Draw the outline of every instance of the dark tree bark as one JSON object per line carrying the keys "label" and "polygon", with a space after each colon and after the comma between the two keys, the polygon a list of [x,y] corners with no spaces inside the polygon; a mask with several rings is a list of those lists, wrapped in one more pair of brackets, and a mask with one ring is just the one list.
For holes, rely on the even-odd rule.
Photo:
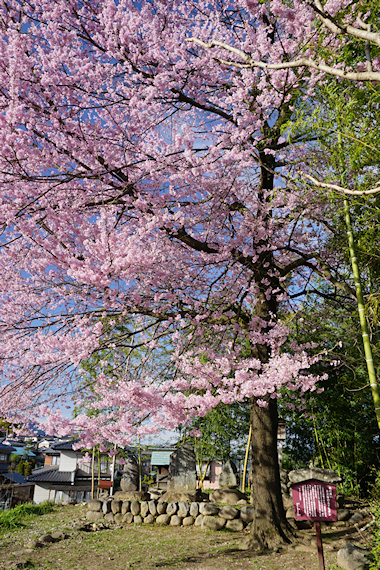
{"label": "dark tree bark", "polygon": [[251,477],[252,485],[251,503],[254,508],[254,519],[252,523],[251,533],[245,547],[257,550],[274,549],[282,545],[291,543],[294,538],[292,530],[286,520],[282,499],[277,448],[277,428],[278,422],[277,401],[269,399],[268,408],[259,407],[252,398],[250,410],[252,433],[251,447],[252,459]]}

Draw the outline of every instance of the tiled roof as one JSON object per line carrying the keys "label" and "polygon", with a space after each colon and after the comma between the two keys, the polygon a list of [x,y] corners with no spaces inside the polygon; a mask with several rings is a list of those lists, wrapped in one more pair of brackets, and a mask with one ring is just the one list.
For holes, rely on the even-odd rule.
{"label": "tiled roof", "polygon": [[14,452],[11,453],[13,454],[22,457],[26,456],[31,457],[35,457],[36,454],[31,451],[21,447],[17,447]]}
{"label": "tiled roof", "polygon": [[66,441],[55,443],[54,443],[49,447],[54,450],[72,450],[72,447],[75,442],[75,440],[69,440],[71,441]]}
{"label": "tiled roof", "polygon": [[42,450],[41,449],[41,454],[44,455],[59,455],[59,450],[56,450],[51,447],[47,448],[46,448]]}
{"label": "tiled roof", "polygon": [[27,445],[26,443],[13,439],[6,439],[2,441],[3,446],[4,445],[11,446],[15,446],[22,447]]}
{"label": "tiled roof", "polygon": [[82,478],[89,478],[91,477],[90,473],[79,468],[77,468],[76,471],[76,479],[77,477]]}
{"label": "tiled roof", "polygon": [[1,453],[5,453],[7,452],[9,453],[15,451],[15,448],[9,445],[4,444],[0,443],[0,451]]}
{"label": "tiled roof", "polygon": [[27,482],[27,480],[22,474],[18,473],[3,473],[2,476],[6,478],[15,483],[20,484],[26,484]]}
{"label": "tiled roof", "polygon": [[33,471],[31,475],[27,477],[28,482],[42,482],[71,483],[72,481],[73,472],[59,471],[57,465],[52,467],[46,467]]}

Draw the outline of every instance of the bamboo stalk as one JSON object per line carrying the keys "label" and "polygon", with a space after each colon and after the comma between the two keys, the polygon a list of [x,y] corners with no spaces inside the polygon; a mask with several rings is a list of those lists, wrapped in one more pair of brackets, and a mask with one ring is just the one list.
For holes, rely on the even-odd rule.
{"label": "bamboo stalk", "polygon": [[242,478],[242,492],[245,492],[245,487],[246,475],[248,459],[252,435],[252,428],[250,425],[249,432],[247,446],[245,456]]}
{"label": "bamboo stalk", "polygon": [[[365,312],[365,304],[361,284],[359,267],[351,221],[349,203],[347,198],[344,198],[344,214],[347,231],[350,258],[354,279],[360,324],[364,348],[366,362],[369,379],[378,426],[380,429],[380,392],[376,377],[376,373],[373,360],[373,355],[369,337],[369,332]],[[342,137],[340,131],[338,134],[338,141],[340,149],[340,155],[343,168],[341,176],[344,184],[345,171],[342,150]]]}
{"label": "bamboo stalk", "polygon": [[200,466],[200,470],[199,487],[201,489],[203,489],[203,485],[206,475],[208,467],[210,464],[210,459],[208,459],[206,463],[205,470],[204,468],[203,474],[201,473],[202,463]]}

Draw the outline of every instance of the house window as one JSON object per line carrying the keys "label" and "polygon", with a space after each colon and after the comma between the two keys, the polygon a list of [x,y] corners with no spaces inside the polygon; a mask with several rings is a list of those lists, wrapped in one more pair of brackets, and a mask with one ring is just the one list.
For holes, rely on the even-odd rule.
{"label": "house window", "polygon": [[52,461],[51,465],[59,465],[60,463],[60,456],[52,456]]}
{"label": "house window", "polygon": [[8,455],[3,453],[0,453],[0,461],[7,461],[8,459]]}

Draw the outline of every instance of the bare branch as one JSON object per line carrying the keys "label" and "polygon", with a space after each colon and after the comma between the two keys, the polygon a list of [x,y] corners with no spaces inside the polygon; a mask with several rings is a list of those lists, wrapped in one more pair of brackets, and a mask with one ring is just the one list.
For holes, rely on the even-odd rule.
{"label": "bare branch", "polygon": [[237,61],[226,60],[216,57],[215,60],[222,64],[240,68],[256,68],[279,70],[292,68],[307,67],[338,77],[354,81],[380,81],[380,72],[372,71],[355,72],[347,71],[330,66],[323,63],[319,63],[309,58],[299,58],[293,61],[277,63],[270,63],[254,60],[247,54],[241,50],[217,40],[211,40],[208,44],[197,38],[189,38],[185,41],[194,43],[206,49],[211,49],[215,47],[219,47],[229,52],[234,53],[243,59],[245,63],[241,63]]}
{"label": "bare branch", "polygon": [[[369,41],[379,46],[380,46],[380,33],[372,32],[370,30],[365,24],[366,29],[360,29],[350,25],[344,25],[337,23],[334,18],[325,12],[319,0],[315,0],[314,2],[309,3],[309,6],[317,13],[318,17],[326,27],[336,35],[343,35],[341,34],[349,35],[356,38]],[[360,18],[359,24],[363,28],[364,23]]]}
{"label": "bare branch", "polygon": [[335,190],[342,193],[349,195],[359,195],[357,196],[370,195],[380,193],[380,187],[373,188],[368,190],[358,191],[348,189],[334,184],[326,183],[319,181],[313,177],[298,170],[298,174],[311,181],[315,186],[328,189]]}

